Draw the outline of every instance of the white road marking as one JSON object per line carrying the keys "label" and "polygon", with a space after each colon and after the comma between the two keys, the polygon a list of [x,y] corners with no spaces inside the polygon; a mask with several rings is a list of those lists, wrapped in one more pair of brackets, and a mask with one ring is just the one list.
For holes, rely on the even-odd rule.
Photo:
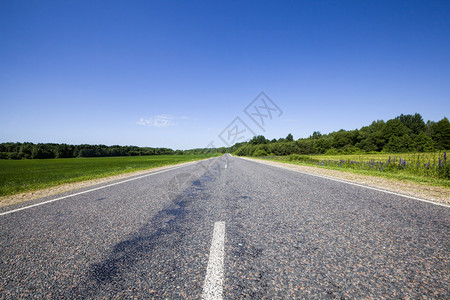
{"label": "white road marking", "polygon": [[0,213],[0,217],[1,216],[28,209],[34,207],[42,205],[61,200],[79,195],[102,189],[120,184],[132,181],[153,175],[159,174],[165,172],[177,169],[184,167],[203,161],[202,159],[201,161],[199,161],[189,162],[181,166],[177,166],[172,168],[159,171],[150,173],[137,177],[136,177],[118,182],[95,188],[84,191],[77,193],[46,201],[31,205],[16,209]]}
{"label": "white road marking", "polygon": [[227,169],[227,164],[225,164],[225,169]]}
{"label": "white road marking", "polygon": [[436,205],[445,207],[450,208],[450,205],[445,204],[443,203],[435,202],[428,200],[411,196],[394,192],[377,188],[364,185],[332,177],[324,175],[321,175],[309,173],[297,170],[290,169],[280,166],[272,165],[264,162],[246,158],[240,157],[239,158],[267,165],[269,166],[281,168],[287,170],[296,172],[307,175],[318,177],[335,181],[347,184],[365,188],[394,195],[412,199]]}
{"label": "white road marking", "polygon": [[204,284],[202,299],[209,300],[218,300],[223,298],[223,280],[224,274],[223,270],[224,258],[224,249],[225,227],[225,222],[220,221],[214,224],[214,230],[211,245],[208,264],[207,267],[207,271]]}

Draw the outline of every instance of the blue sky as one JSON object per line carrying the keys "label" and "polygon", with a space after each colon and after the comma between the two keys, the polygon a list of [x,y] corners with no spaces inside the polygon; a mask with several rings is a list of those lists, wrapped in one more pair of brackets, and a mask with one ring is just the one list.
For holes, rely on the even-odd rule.
{"label": "blue sky", "polygon": [[[306,137],[316,130],[326,133],[341,129],[356,129],[378,119],[386,120],[401,114],[420,113],[424,119],[437,121],[449,115],[450,90],[450,1],[143,1],[41,1],[2,0],[0,7],[0,142],[40,142],[136,145],[182,149],[204,147],[211,142],[218,147],[224,144],[220,136],[236,117],[255,134],[262,134],[271,139],[293,134],[295,138]],[[243,110],[263,91],[281,109],[260,128]]]}

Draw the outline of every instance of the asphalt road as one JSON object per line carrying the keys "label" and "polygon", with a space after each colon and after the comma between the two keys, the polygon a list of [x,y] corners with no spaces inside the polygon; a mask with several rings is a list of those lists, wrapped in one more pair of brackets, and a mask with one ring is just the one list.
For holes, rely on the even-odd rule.
{"label": "asphalt road", "polygon": [[[87,189],[38,200],[0,210],[0,249],[0,299],[30,298],[69,299],[78,298],[142,298],[193,299],[221,295],[224,299],[377,298],[450,298],[450,271],[449,208],[408,198],[228,156],[224,156],[112,185],[104,185],[93,191]],[[59,200],[16,211],[11,210],[53,199]]]}

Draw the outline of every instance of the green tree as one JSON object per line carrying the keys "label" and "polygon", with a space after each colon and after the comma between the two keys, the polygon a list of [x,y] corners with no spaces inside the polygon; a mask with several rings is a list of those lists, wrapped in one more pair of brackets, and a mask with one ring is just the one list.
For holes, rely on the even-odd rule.
{"label": "green tree", "polygon": [[48,144],[38,144],[33,147],[31,158],[36,159],[42,159],[55,158],[55,154],[49,146]]}
{"label": "green tree", "polygon": [[432,125],[432,136],[431,136],[436,145],[436,148],[442,150],[446,150],[450,149],[450,124],[449,120],[445,117],[443,119]]}
{"label": "green tree", "polygon": [[269,140],[268,140],[262,135],[257,135],[259,136],[254,136],[249,142],[250,144],[255,145],[261,144],[265,144],[269,142]]}
{"label": "green tree", "polygon": [[318,139],[323,135],[319,132],[321,131],[314,131],[312,135],[311,134],[310,138],[314,139]]}
{"label": "green tree", "polygon": [[60,144],[56,146],[55,154],[56,158],[69,158],[73,157],[73,151],[74,151],[73,147],[66,144]]}
{"label": "green tree", "polygon": [[266,156],[269,154],[263,149],[258,149],[254,152],[254,156]]}
{"label": "green tree", "polygon": [[313,149],[314,149],[313,153],[317,154],[321,154],[326,152],[328,149],[332,148],[332,144],[331,139],[326,136],[322,136],[320,139],[316,139],[312,140],[313,144]]}
{"label": "green tree", "polygon": [[299,153],[300,154],[310,154],[314,153],[314,149],[313,142],[311,139],[300,139],[296,141],[296,142]]}
{"label": "green tree", "polygon": [[416,151],[423,152],[433,151],[434,149],[434,143],[431,137],[430,137],[423,131],[419,133],[414,140],[414,148]]}
{"label": "green tree", "polygon": [[383,137],[384,139],[389,141],[392,137],[401,137],[406,134],[408,134],[412,131],[407,127],[398,119],[392,119],[388,121],[387,121],[385,125],[382,130]]}
{"label": "green tree", "polygon": [[34,144],[32,143],[24,143],[20,146],[19,150],[19,154],[18,152],[19,157],[23,158],[30,159],[32,158],[32,154],[34,146]]}
{"label": "green tree", "polygon": [[96,156],[95,151],[96,150],[88,148],[84,148],[79,151],[78,157],[94,157]]}
{"label": "green tree", "polygon": [[333,139],[332,146],[333,147],[338,149],[343,147],[347,145],[353,145],[353,133],[349,131],[346,131],[342,129],[341,130],[332,134]]}
{"label": "green tree", "polygon": [[397,119],[401,121],[405,126],[411,130],[411,132],[414,136],[420,133],[421,132],[426,130],[426,126],[421,115],[417,113],[413,114],[415,115],[406,115],[402,114],[395,119]]}
{"label": "green tree", "polygon": [[406,134],[402,136],[401,137],[393,135],[389,140],[389,141],[385,146],[383,150],[383,151],[388,152],[395,152],[393,153],[406,152],[412,150],[414,144],[412,139],[411,138],[408,134]]}

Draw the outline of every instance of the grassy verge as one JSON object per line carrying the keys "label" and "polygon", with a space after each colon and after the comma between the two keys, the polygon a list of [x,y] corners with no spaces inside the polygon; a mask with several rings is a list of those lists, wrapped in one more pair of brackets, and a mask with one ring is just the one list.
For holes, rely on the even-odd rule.
{"label": "grassy verge", "polygon": [[447,156],[442,153],[437,153],[415,154],[411,153],[401,154],[390,154],[380,153],[378,154],[346,155],[295,155],[275,157],[263,157],[264,159],[293,164],[311,166],[366,175],[382,177],[398,180],[419,183],[450,188],[449,172],[450,174],[450,164],[447,163]]}
{"label": "grassy verge", "polygon": [[169,155],[147,156],[117,157],[81,158],[53,159],[13,160],[0,160],[0,196],[11,195],[24,192],[46,188],[66,183],[70,183],[89,180],[158,167],[203,159],[220,155],[218,154],[203,154],[201,155]]}

